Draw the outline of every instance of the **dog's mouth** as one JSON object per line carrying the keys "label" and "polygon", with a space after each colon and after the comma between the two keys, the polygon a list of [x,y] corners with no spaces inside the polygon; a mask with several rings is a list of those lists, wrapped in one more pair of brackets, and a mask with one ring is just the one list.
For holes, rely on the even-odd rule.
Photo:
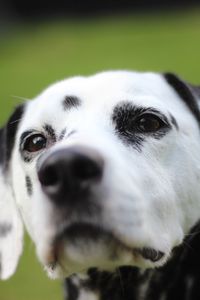
{"label": "dog's mouth", "polygon": [[[49,264],[53,269],[59,261],[61,253],[65,247],[75,249],[70,252],[74,252],[78,251],[79,255],[78,256],[83,262],[89,258],[91,254],[91,262],[93,255],[98,257],[98,247],[104,245],[104,249],[106,248],[107,253],[106,257],[111,263],[119,260],[119,253],[128,253],[135,258],[141,258],[150,262],[155,263],[161,260],[165,255],[162,251],[148,247],[132,247],[128,246],[115,236],[113,233],[98,226],[84,223],[75,223],[65,228],[59,233],[55,239],[53,244],[54,254],[52,257],[54,257],[53,261]],[[92,255],[90,247],[92,243]],[[76,262],[76,258],[72,260]],[[68,260],[70,255],[68,254]],[[95,265],[92,267],[96,267]]]}

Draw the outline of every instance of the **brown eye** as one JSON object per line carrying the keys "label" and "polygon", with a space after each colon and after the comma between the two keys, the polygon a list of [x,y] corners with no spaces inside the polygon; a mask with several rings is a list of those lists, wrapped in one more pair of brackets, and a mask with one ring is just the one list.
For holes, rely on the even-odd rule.
{"label": "brown eye", "polygon": [[150,114],[148,114],[141,116],[137,121],[137,125],[138,129],[142,132],[148,133],[149,132],[155,132],[157,131],[164,126],[164,122],[158,117],[154,115]]}
{"label": "brown eye", "polygon": [[46,147],[46,143],[47,143],[46,139],[43,135],[39,134],[35,134],[27,138],[24,144],[23,150],[29,152],[37,152],[45,148]]}

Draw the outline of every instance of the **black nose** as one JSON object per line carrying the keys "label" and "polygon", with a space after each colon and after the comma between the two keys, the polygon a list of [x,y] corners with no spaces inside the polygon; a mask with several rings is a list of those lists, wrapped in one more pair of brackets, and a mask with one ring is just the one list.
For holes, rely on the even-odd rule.
{"label": "black nose", "polygon": [[92,149],[88,149],[79,147],[69,147],[69,148],[57,150],[46,157],[42,158],[38,168],[38,176],[43,190],[48,197],[53,200],[58,204],[68,201],[74,201],[86,197],[94,184],[100,182],[103,174],[103,167],[104,163],[102,158],[99,153]]}

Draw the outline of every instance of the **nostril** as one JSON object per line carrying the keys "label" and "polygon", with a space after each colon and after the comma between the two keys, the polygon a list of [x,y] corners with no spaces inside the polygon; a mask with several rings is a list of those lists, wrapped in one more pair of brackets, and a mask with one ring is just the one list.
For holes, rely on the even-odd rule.
{"label": "nostril", "polygon": [[54,166],[45,166],[40,170],[39,175],[39,179],[42,185],[47,187],[48,186],[54,186],[58,184],[59,184],[59,176],[58,172]]}

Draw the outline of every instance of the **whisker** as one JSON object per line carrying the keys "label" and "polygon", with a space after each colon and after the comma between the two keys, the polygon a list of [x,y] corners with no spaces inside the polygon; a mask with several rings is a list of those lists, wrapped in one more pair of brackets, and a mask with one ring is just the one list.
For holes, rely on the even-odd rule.
{"label": "whisker", "polygon": [[30,101],[31,99],[19,96],[14,95],[10,95],[10,97],[14,98],[25,101]]}
{"label": "whisker", "polygon": [[187,245],[187,248],[191,249],[189,250],[194,250],[191,245],[184,241],[183,240],[183,243],[186,247]]}
{"label": "whisker", "polygon": [[197,231],[183,235],[186,236],[193,236],[199,234],[200,234],[200,231]]}
{"label": "whisker", "polygon": [[19,119],[18,119],[9,123],[9,125],[11,125],[15,123],[19,122],[23,119],[21,118]]}

